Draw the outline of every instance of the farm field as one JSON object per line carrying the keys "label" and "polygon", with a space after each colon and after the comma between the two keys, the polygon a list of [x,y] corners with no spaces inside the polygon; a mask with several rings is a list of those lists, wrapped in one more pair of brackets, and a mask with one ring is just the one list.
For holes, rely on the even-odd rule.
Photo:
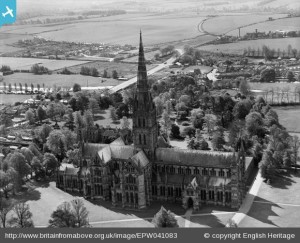
{"label": "farm field", "polygon": [[300,87],[300,83],[299,82],[289,83],[285,82],[275,83],[251,83],[250,81],[250,88],[253,90],[263,90],[261,91],[269,90],[273,88],[275,91],[277,88],[281,89],[285,88],[289,88],[292,93],[294,91],[296,87]]}
{"label": "farm field", "polygon": [[22,70],[30,70],[33,65],[36,64],[42,65],[52,71],[60,69],[67,67],[88,63],[88,61],[67,60],[61,60],[45,59],[29,58],[25,58],[5,57],[0,57],[0,65],[6,65],[10,66],[12,70],[17,70],[15,69]]}
{"label": "farm field", "polygon": [[[20,82],[24,86],[25,83],[27,83],[29,88],[31,83],[36,87],[37,84],[40,84],[41,88],[44,83],[46,88],[52,88],[54,85],[62,87],[73,87],[74,83],[77,83],[83,87],[97,87],[114,86],[122,83],[123,82],[113,79],[105,79],[88,76],[76,75],[62,75],[58,74],[46,75],[36,75],[29,73],[15,73],[12,75],[5,76],[3,81],[8,87],[8,84],[12,84],[12,88],[14,89],[14,84],[16,83],[18,88]],[[0,83],[0,87],[4,84]]]}
{"label": "farm field", "polygon": [[[240,32],[242,36],[246,34],[246,33],[255,32],[255,28],[259,32],[266,32],[279,30],[290,31],[299,31],[300,27],[299,28],[300,17],[296,17],[298,18],[288,18],[271,21],[266,21],[268,22],[252,25],[247,27],[241,28]],[[238,30],[234,30],[227,33],[229,35],[238,36]]]}
{"label": "farm field", "polygon": [[80,22],[66,26],[61,26],[61,30],[38,33],[43,37],[55,40],[72,41],[95,42],[99,43],[100,42],[118,44],[128,44],[137,45],[139,40],[138,35],[139,30],[142,29],[143,33],[144,43],[145,46],[195,37],[195,36],[199,35],[198,29],[198,25],[204,17],[194,15],[190,17],[189,16],[173,14],[175,15],[166,15],[138,16],[135,18],[126,19],[119,16],[110,19],[111,21]]}
{"label": "farm field", "polygon": [[219,35],[227,33],[236,29],[236,28],[256,23],[268,20],[269,16],[275,19],[285,17],[288,15],[284,14],[246,14],[244,15],[231,15],[214,17],[207,20],[206,20],[202,26],[204,30],[212,34]]}
{"label": "farm field", "polygon": [[279,119],[280,123],[285,127],[287,128],[287,131],[292,132],[300,133],[300,106],[292,106],[288,107],[273,107],[273,109],[277,112]]}
{"label": "farm field", "polygon": [[[145,59],[147,60],[151,60],[153,59],[155,54],[158,53],[160,53],[160,51],[159,50],[155,51],[145,52]],[[138,60],[138,55],[131,57],[121,60],[124,62],[136,62],[137,64]],[[138,50],[133,50],[135,51],[131,53],[135,53],[138,54]]]}
{"label": "farm field", "polygon": [[208,51],[221,53],[228,53],[241,55],[243,54],[245,49],[249,47],[256,49],[260,48],[261,49],[263,45],[265,45],[272,49],[273,49],[277,50],[278,48],[282,50],[287,50],[288,45],[290,45],[294,48],[298,49],[299,51],[300,42],[300,38],[282,38],[278,39],[263,39],[257,40],[241,41],[233,43],[214,45],[207,45],[198,47],[198,49]]}
{"label": "farm field", "polygon": [[17,102],[23,102],[28,99],[32,98],[32,96],[30,95],[19,95],[9,94],[11,95],[4,94],[0,94],[0,104],[9,104],[13,105],[14,104]]}
{"label": "farm field", "polygon": [[[96,62],[91,62],[69,67],[68,70],[75,73],[80,73],[80,70],[82,66],[88,67],[91,68],[95,68],[99,71],[100,75],[102,74],[105,69],[109,75],[112,76],[112,71],[115,70],[118,72],[119,77],[123,76],[128,78],[134,76],[136,76],[137,72],[137,64],[123,63],[112,62],[108,62],[94,61]],[[152,65],[147,65],[147,69],[149,70],[155,67],[155,65],[150,64]],[[62,70],[58,70],[56,71],[60,71]]]}

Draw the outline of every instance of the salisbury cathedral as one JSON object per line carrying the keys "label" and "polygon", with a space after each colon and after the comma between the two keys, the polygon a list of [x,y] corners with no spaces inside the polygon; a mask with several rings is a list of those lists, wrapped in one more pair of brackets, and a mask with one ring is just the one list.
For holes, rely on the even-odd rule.
{"label": "salisbury cathedral", "polygon": [[82,143],[82,149],[81,167],[75,167],[70,164],[61,164],[57,174],[57,187],[66,191],[79,193],[85,197],[95,200],[99,199],[110,201],[114,207],[144,209],[154,201],[167,201],[179,203],[185,208],[193,207],[196,211],[203,205],[208,204],[239,208],[246,193],[246,181],[253,165],[252,157],[245,157],[242,142],[237,152],[213,152],[194,150],[169,148],[158,146],[159,135],[155,104],[152,98],[148,84],[142,37],[140,37],[137,83],[137,88],[134,101],[133,112],[133,145],[127,145],[121,137],[110,144],[104,144]]}

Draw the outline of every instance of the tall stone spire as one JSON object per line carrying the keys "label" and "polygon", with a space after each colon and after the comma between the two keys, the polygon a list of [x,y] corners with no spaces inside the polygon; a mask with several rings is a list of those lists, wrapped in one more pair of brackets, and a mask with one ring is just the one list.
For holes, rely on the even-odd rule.
{"label": "tall stone spire", "polygon": [[137,83],[137,87],[139,91],[144,92],[148,92],[149,87],[148,86],[147,72],[146,65],[146,60],[145,60],[143,44],[142,39],[142,33],[140,30],[140,38],[139,51],[138,66]]}
{"label": "tall stone spire", "polygon": [[146,66],[143,46],[142,39],[142,34],[140,31],[139,59],[138,62],[137,84],[137,88],[134,99],[133,112],[133,140],[136,150],[143,150],[147,154],[151,161],[154,157],[155,150],[157,146],[158,128],[156,117],[156,110],[150,90],[148,83],[147,72]]}

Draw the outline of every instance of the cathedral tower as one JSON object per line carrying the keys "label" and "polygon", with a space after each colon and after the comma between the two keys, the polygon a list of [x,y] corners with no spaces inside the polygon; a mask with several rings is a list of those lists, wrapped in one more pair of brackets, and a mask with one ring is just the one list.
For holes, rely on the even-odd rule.
{"label": "cathedral tower", "polygon": [[148,155],[150,159],[154,159],[154,153],[157,146],[158,130],[157,122],[156,117],[156,109],[149,89],[145,59],[143,46],[142,39],[142,35],[140,32],[139,60],[138,58],[137,88],[134,99],[133,114],[133,139],[134,145],[137,150],[142,149]]}

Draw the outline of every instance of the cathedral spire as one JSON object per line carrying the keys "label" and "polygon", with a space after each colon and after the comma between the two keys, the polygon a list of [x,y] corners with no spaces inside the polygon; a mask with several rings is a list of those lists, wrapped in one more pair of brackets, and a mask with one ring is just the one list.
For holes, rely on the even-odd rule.
{"label": "cathedral spire", "polygon": [[138,67],[137,82],[137,86],[138,90],[144,92],[148,92],[148,82],[147,75],[146,62],[145,58],[143,45],[142,38],[142,33],[140,30],[140,37],[139,50]]}
{"label": "cathedral spire", "polygon": [[138,63],[137,84],[137,89],[135,93],[133,109],[133,115],[132,119],[133,123],[133,140],[136,151],[143,150],[150,159],[153,159],[155,155],[155,150],[157,146],[158,128],[156,117],[156,110],[151,93],[149,89],[147,74],[146,64],[142,39],[142,32],[140,32],[139,55]]}

